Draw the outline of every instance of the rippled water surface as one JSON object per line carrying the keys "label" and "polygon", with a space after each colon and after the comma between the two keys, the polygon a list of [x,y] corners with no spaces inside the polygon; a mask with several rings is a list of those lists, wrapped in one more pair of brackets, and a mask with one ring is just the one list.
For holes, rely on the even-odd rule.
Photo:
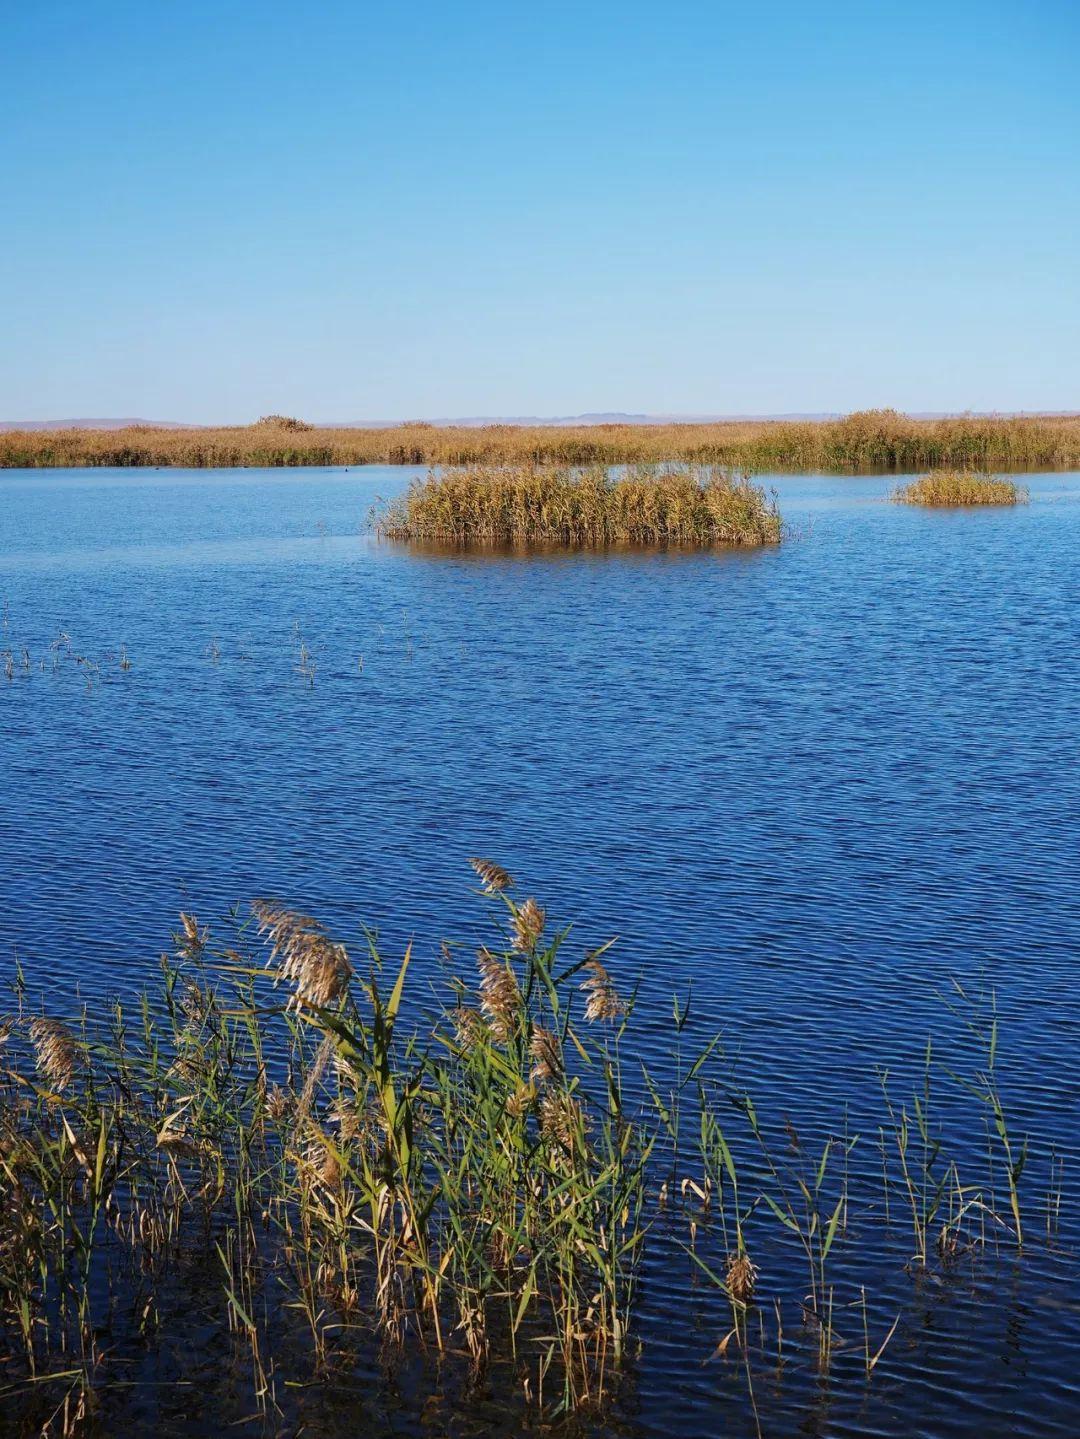
{"label": "rippled water surface", "polygon": [[[1080,1332],[1075,1185],[1080,1127],[1076,958],[1080,950],[1080,476],[1030,476],[1031,504],[1014,510],[925,512],[887,503],[891,478],[787,477],[774,481],[792,534],[781,548],[748,553],[548,555],[419,553],[360,533],[371,500],[403,485],[407,470],[0,473],[0,589],[14,676],[0,679],[0,969],[93,1004],[149,979],[181,907],[209,917],[260,894],[314,911],[347,938],[372,925],[392,952],[412,938],[431,975],[440,937],[474,940],[488,922],[472,891],[466,855],[497,858],[587,945],[619,934],[612,967],[641,984],[641,1017],[660,1068],[667,1064],[672,991],[692,992],[689,1043],[723,1027],[726,1061],[764,1109],[816,1134],[842,1126],[873,1137],[882,1114],[875,1065],[912,1075],[930,1036],[959,1065],[968,1060],[962,1026],[940,997],[955,977],[969,992],[994,990],[1001,1023],[1001,1078],[1016,1129],[1033,1133],[1029,1199],[1037,1235],[1051,1143],[1067,1162],[1061,1228],[1053,1243],[942,1279],[850,1272],[905,1317],[870,1386],[841,1364],[831,1385],[780,1374],[760,1404],[774,1434],[1072,1435],[1080,1426],[1073,1357]],[[631,1434],[753,1433],[738,1365],[708,1359],[724,1330],[724,1309],[671,1257],[646,1271],[639,1321],[646,1344],[612,1427]],[[955,1084],[941,1100],[963,1144],[981,1139]],[[53,660],[60,631],[88,664]],[[485,1420],[464,1410],[453,1432],[484,1432]],[[840,1334],[862,1345],[861,1318],[836,1323]],[[314,683],[297,669],[301,643],[314,658]]]}

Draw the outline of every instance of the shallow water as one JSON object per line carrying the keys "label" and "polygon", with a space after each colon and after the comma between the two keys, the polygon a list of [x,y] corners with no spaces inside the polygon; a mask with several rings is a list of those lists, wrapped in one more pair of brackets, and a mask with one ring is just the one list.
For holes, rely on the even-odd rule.
{"label": "shallow water", "polygon": [[[970,1061],[961,1026],[940,998],[950,981],[995,990],[1001,1022],[1001,1076],[1015,1126],[1034,1135],[1030,1201],[1036,1217],[1050,1141],[1067,1160],[1062,1229],[1055,1246],[919,1288],[906,1273],[858,1275],[904,1323],[868,1389],[853,1364],[824,1387],[796,1367],[768,1393],[766,1434],[1074,1434],[1080,1414],[1071,1356],[1080,1333],[1073,1248],[1080,1235],[1070,1175],[1080,1143],[1080,1008],[1073,975],[1080,938],[1080,475],[1028,476],[1032,504],[1013,510],[926,512],[887,503],[895,478],[778,477],[774,482],[792,537],[777,550],[712,554],[513,555],[412,552],[360,533],[371,500],[402,485],[412,471],[0,472],[0,592],[15,675],[0,682],[0,974],[23,962],[31,984],[93,1003],[148,980],[181,907],[208,918],[260,894],[315,912],[346,939],[371,924],[392,953],[412,937],[431,974],[439,938],[475,939],[489,922],[472,894],[466,855],[491,855],[590,945],[618,933],[612,968],[641,982],[641,1013],[659,1066],[669,1052],[671,990],[693,991],[689,1044],[723,1027],[728,1061],[763,1108],[816,1136],[842,1124],[873,1134],[882,1115],[874,1065],[911,1075],[930,1035],[957,1064]],[[751,1432],[739,1367],[707,1360],[724,1329],[723,1306],[671,1260],[646,1272],[639,1323],[646,1346],[614,1423],[631,1434]],[[964,1144],[973,1143],[961,1090],[941,1096]],[[453,1432],[481,1432],[486,1421],[463,1404]],[[301,641],[315,658],[314,684],[296,670]],[[49,649],[62,630],[86,666]]]}

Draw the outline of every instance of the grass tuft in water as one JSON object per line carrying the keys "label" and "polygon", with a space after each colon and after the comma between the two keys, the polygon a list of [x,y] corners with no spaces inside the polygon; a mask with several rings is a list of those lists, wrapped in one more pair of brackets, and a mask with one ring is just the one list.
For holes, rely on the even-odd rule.
{"label": "grass tuft in water", "polygon": [[898,502],[915,505],[941,507],[987,505],[1014,505],[1026,502],[1028,494],[1025,488],[1006,478],[962,470],[942,470],[933,472],[897,489],[892,497]]}
{"label": "grass tuft in water", "polygon": [[412,484],[404,496],[388,503],[376,522],[380,532],[391,539],[462,543],[555,544],[580,547],[677,545],[698,547],[775,544],[781,540],[781,520],[774,502],[746,476],[737,476],[717,466],[639,466],[615,477],[602,465],[579,470],[530,465],[503,467],[468,467],[435,472]]}

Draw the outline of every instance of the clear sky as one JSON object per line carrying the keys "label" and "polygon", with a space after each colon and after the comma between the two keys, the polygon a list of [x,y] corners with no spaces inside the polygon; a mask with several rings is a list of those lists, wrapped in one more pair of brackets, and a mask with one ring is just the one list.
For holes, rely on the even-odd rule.
{"label": "clear sky", "polygon": [[907,410],[1080,408],[1080,7],[1075,0],[750,0],[455,3],[451,0],[0,0],[0,294],[0,419],[131,415],[212,423],[282,411],[317,420],[628,411],[738,413],[840,410],[890,404]]}

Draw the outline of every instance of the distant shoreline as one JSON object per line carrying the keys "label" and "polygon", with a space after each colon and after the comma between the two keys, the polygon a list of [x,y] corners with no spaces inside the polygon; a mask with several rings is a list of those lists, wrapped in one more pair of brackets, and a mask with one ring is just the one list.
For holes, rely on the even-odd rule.
{"label": "distant shoreline", "polygon": [[123,467],[231,468],[359,466],[369,464],[446,465],[479,464],[622,464],[688,461],[754,469],[907,472],[943,465],[964,469],[1062,469],[1080,466],[1080,415],[913,417],[889,410],[863,411],[837,419],[789,419],[648,423],[632,421],[566,424],[493,425],[417,423],[383,427],[314,426],[278,415],[248,426],[205,428],[135,424],[115,429],[68,427],[0,431],[0,468]]}
{"label": "distant shoreline", "polygon": [[[469,429],[508,426],[519,428],[569,428],[613,426],[671,427],[669,426],[792,423],[823,423],[843,420],[848,411],[810,412],[793,411],[761,414],[594,412],[560,416],[489,416],[439,417],[422,420],[380,419],[312,422],[311,427],[318,430],[383,430],[407,428],[420,424],[446,429]],[[34,420],[0,420],[0,433],[79,430],[110,431],[137,429],[203,431],[249,429],[253,426],[124,417],[101,417]],[[1019,410],[963,411],[945,410],[904,412],[907,419],[922,421],[965,419],[992,420],[1032,419],[1055,420],[1080,419],[1080,410]]]}

